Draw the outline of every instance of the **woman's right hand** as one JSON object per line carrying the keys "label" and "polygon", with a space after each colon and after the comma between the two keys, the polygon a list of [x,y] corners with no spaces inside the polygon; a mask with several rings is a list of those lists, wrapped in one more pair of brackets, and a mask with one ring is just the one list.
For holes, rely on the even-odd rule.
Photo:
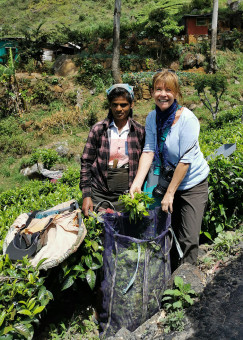
{"label": "woman's right hand", "polygon": [[134,198],[134,193],[136,192],[141,193],[141,186],[140,186],[133,182],[133,183],[129,191],[130,194],[132,199]]}
{"label": "woman's right hand", "polygon": [[89,215],[89,210],[92,211],[93,211],[93,203],[91,197],[85,197],[83,200],[82,207],[82,211],[85,217],[88,217]]}

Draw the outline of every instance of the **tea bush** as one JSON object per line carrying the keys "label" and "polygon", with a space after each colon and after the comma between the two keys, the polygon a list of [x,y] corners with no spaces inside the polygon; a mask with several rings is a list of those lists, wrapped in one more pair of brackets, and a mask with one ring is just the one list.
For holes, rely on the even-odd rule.
{"label": "tea bush", "polygon": [[97,63],[95,59],[90,59],[84,58],[82,62],[79,70],[79,74],[77,76],[77,82],[87,86],[87,87],[92,88],[96,88],[96,93],[98,93],[102,91],[106,86],[110,86],[112,83],[112,79],[111,72],[105,69],[101,64]]}
{"label": "tea bush", "polygon": [[1,275],[0,296],[0,338],[3,339],[15,340],[20,339],[32,339],[34,332],[33,324],[39,324],[40,314],[46,307],[46,306],[53,297],[51,292],[47,290],[44,284],[45,278],[40,276],[38,265],[35,269],[31,266],[27,258],[25,258],[15,264],[12,263],[7,255],[3,256],[0,256],[0,271]]}
{"label": "tea bush", "polygon": [[205,156],[211,155],[219,147],[224,144],[231,143],[236,143],[236,151],[230,157],[218,156],[209,160],[210,171],[208,179],[209,183],[209,199],[207,209],[203,220],[202,231],[208,238],[213,238],[224,229],[237,228],[241,222],[242,218],[242,196],[243,188],[242,171],[243,156],[242,143],[243,127],[240,120],[241,112],[241,108],[236,108],[218,116],[216,120],[202,127],[200,138],[200,147]]}
{"label": "tea bush", "polygon": [[29,159],[23,161],[21,165],[22,168],[26,166],[31,166],[39,162],[43,163],[44,167],[48,169],[50,169],[56,162],[60,161],[60,157],[57,152],[56,150],[50,149],[37,149],[31,156]]}
{"label": "tea bush", "polygon": [[202,230],[208,237],[213,238],[220,232],[225,229],[238,228],[242,220],[243,182],[243,173],[242,166],[243,160],[242,153],[237,153],[237,154],[227,158],[221,156],[209,161],[210,170],[208,181],[209,179],[209,196],[208,207],[204,217]]}

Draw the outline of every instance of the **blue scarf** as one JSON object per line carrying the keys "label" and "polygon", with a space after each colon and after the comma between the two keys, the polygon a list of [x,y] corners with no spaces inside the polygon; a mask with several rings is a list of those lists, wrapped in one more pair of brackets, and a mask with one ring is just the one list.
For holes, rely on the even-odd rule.
{"label": "blue scarf", "polygon": [[167,109],[163,111],[162,112],[158,106],[156,106],[156,116],[157,138],[157,143],[154,158],[155,162],[155,166],[159,166],[161,165],[165,166],[168,165],[168,151],[164,141],[162,149],[162,151],[160,147],[161,143],[161,138],[164,134],[166,130],[167,131],[170,132],[172,124],[175,118],[176,112],[179,107],[179,106],[176,99],[175,99],[172,105]]}

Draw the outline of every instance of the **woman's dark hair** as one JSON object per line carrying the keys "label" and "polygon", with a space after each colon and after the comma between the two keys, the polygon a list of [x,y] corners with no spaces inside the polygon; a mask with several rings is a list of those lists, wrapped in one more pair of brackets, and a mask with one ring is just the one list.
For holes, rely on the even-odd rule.
{"label": "woman's dark hair", "polygon": [[132,104],[133,100],[133,99],[130,93],[125,89],[121,87],[116,87],[118,88],[113,88],[115,89],[111,91],[107,97],[110,104],[115,98],[116,98],[120,96],[125,97],[127,101],[131,104]]}

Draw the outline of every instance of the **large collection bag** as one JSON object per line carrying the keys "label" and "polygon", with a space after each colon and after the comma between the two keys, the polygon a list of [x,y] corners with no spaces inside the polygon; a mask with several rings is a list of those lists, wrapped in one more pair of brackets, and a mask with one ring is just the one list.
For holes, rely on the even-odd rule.
{"label": "large collection bag", "polygon": [[47,259],[41,264],[40,269],[46,270],[55,266],[62,262],[78,249],[84,238],[87,232],[81,216],[81,212],[79,208],[78,204],[74,199],[60,204],[50,209],[43,211],[36,211],[19,215],[10,228],[4,241],[3,248],[3,254],[8,254],[11,260],[16,260],[21,259],[28,254],[31,264],[35,266],[43,259]]}
{"label": "large collection bag", "polygon": [[103,279],[101,286],[103,297],[103,311],[100,315],[101,326],[103,330],[102,338],[114,335],[121,327],[125,327],[132,332],[140,325],[158,311],[160,307],[160,302],[168,280],[170,279],[171,274],[169,253],[172,245],[172,237],[170,237],[170,214],[163,213],[160,207],[156,207],[155,210],[149,210],[149,216],[144,217],[135,224],[129,222],[129,218],[128,214],[103,214],[105,232]]}

